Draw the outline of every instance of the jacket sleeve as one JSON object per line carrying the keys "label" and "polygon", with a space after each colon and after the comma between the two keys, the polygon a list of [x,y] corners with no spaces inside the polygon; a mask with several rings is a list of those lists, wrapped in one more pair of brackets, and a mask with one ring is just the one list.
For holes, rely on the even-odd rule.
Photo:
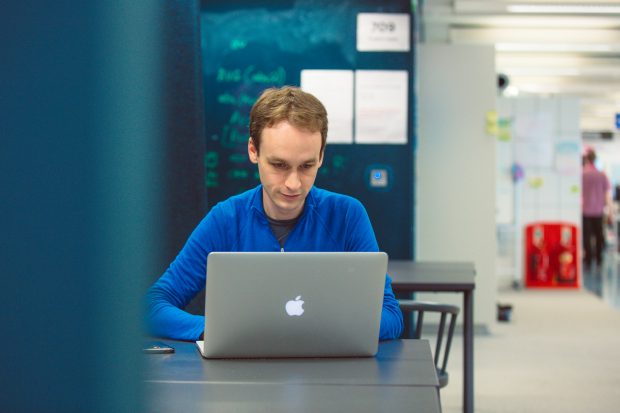
{"label": "jacket sleeve", "polygon": [[149,334],[159,337],[184,340],[197,340],[204,330],[204,316],[193,315],[182,310],[198,292],[205,288],[206,278],[206,263],[208,254],[216,248],[212,240],[218,240],[220,235],[213,210],[201,222],[192,233],[185,245],[170,266],[148,291],[146,296],[147,302],[146,323]]}
{"label": "jacket sleeve", "polygon": [[384,290],[384,296],[379,339],[382,340],[387,340],[396,339],[400,337],[403,331],[404,326],[402,313],[400,309],[398,300],[395,297],[391,285],[391,278],[386,273],[386,278]]}
{"label": "jacket sleeve", "polygon": [[[359,201],[355,201],[346,213],[347,217],[347,240],[345,245],[347,251],[355,251],[370,252],[379,251],[375,235],[370,220],[366,211]],[[403,330],[403,317],[400,309],[398,300],[396,299],[391,286],[391,277],[386,273],[383,304],[380,327],[380,340],[387,340],[399,338]]]}

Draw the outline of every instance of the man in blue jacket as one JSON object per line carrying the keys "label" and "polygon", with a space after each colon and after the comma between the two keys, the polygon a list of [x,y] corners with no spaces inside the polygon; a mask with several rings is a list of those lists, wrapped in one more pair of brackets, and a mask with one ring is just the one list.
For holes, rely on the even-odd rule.
{"label": "man in blue jacket", "polygon": [[[215,205],[193,232],[178,256],[147,294],[148,304],[147,320],[150,333],[156,336],[185,340],[195,340],[203,336],[204,316],[192,315],[182,310],[193,297],[205,287],[207,254],[214,251],[378,251],[378,245],[368,215],[360,202],[351,197],[319,189],[313,186],[319,168],[322,164],[327,135],[327,112],[319,100],[298,88],[288,86],[278,89],[268,89],[259,98],[251,110],[248,147],[249,160],[258,166],[261,185]],[[403,327],[402,315],[392,290],[390,277],[386,275],[380,330],[380,340],[399,338]]]}

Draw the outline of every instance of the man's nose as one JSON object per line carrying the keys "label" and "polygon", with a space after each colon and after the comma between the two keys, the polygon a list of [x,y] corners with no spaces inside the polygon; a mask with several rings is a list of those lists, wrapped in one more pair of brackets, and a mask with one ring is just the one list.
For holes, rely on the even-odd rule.
{"label": "man's nose", "polygon": [[299,175],[299,173],[295,170],[288,174],[288,175],[285,181],[285,185],[288,189],[295,190],[299,189],[301,186],[301,181]]}

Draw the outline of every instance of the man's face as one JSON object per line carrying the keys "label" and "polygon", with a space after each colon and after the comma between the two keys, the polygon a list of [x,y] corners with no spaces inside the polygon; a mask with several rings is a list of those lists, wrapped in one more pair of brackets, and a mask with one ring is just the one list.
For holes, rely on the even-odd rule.
{"label": "man's face", "polygon": [[261,182],[263,186],[263,204],[266,214],[273,219],[284,220],[296,218],[302,211],[306,197],[314,183],[318,170],[322,163],[321,142],[321,132],[310,132],[298,129],[285,120],[271,127],[264,128],[261,134],[260,156],[250,138],[248,145],[248,151],[251,162],[257,164]]}

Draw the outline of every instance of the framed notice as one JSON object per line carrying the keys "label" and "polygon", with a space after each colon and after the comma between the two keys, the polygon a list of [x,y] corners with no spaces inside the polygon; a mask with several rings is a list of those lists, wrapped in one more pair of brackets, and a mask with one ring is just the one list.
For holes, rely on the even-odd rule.
{"label": "framed notice", "polygon": [[395,51],[406,52],[410,50],[410,14],[406,13],[359,13],[357,16],[357,51]]}

